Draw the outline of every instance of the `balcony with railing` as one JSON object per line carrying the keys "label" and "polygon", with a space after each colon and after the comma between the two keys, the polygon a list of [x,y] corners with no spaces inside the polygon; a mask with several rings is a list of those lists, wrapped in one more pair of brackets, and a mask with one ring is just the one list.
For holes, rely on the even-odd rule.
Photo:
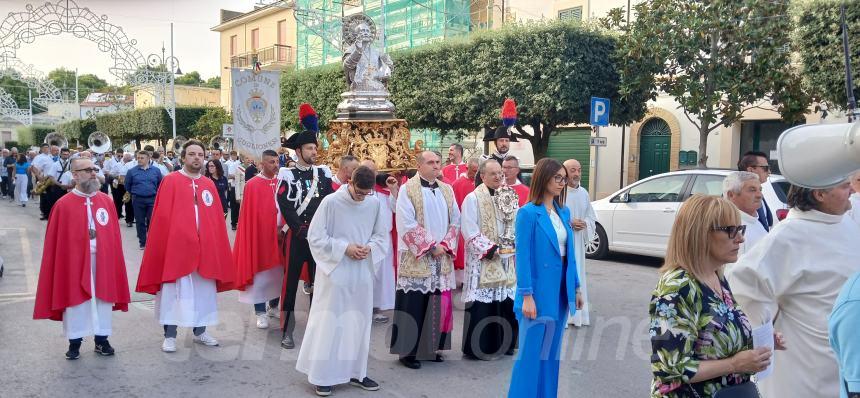
{"label": "balcony with railing", "polygon": [[261,48],[255,51],[237,55],[230,58],[231,68],[248,68],[253,67],[255,61],[260,63],[262,68],[267,69],[283,69],[288,67],[292,67],[295,63],[293,48],[290,46],[277,44],[272,46]]}

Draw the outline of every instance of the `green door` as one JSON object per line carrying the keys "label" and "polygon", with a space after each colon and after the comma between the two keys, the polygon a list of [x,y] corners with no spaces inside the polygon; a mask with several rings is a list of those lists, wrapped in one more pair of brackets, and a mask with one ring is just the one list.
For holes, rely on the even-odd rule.
{"label": "green door", "polygon": [[667,172],[669,171],[670,155],[671,132],[667,123],[660,118],[654,118],[647,122],[643,127],[641,131],[640,142],[640,148],[639,177],[640,179]]}
{"label": "green door", "polygon": [[561,128],[557,130],[557,135],[551,135],[547,151],[546,156],[557,160],[563,162],[568,159],[575,159],[579,161],[582,167],[581,185],[586,188],[589,186],[590,166],[590,142],[591,130],[588,128]]}

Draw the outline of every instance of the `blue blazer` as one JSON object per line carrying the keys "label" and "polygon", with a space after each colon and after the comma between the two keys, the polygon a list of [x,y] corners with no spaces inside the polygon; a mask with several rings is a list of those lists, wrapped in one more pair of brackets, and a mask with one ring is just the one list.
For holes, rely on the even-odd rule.
{"label": "blue blazer", "polygon": [[562,275],[562,259],[559,249],[558,238],[547,211],[543,205],[536,205],[530,202],[519,209],[515,225],[516,241],[517,289],[514,307],[518,316],[522,317],[523,295],[533,295],[537,310],[537,318],[546,317],[557,319],[561,316],[560,300],[562,277],[566,284],[568,294],[568,307],[571,315],[575,313],[575,289],[580,286],[574,249],[574,236],[570,224],[570,210],[555,203],[554,206],[564,225],[568,235],[566,252],[567,268],[566,275]]}

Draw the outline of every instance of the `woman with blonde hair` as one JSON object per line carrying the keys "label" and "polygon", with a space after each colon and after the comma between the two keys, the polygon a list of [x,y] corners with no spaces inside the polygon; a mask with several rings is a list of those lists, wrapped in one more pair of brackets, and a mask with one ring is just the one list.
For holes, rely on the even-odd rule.
{"label": "woman with blonde hair", "polygon": [[[770,364],[771,352],[767,347],[753,349],[750,323],[736,303],[722,272],[724,264],[736,262],[745,229],[741,222],[739,211],[731,202],[716,196],[694,195],[682,205],[671,231],[665,262],[660,270],[661,276],[652,294],[649,310],[651,343],[652,397],[758,397],[755,386],[750,380],[750,375],[763,370]],[[777,348],[782,349],[781,337],[777,336]]]}

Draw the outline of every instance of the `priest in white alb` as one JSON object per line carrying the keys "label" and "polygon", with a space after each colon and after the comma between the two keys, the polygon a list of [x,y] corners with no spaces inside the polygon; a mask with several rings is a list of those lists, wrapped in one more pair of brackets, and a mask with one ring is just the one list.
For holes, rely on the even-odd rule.
{"label": "priest in white alb", "polygon": [[422,359],[437,362],[445,361],[439,351],[450,349],[450,334],[453,328],[451,291],[455,286],[453,260],[456,254],[460,220],[460,213],[451,187],[440,180],[441,157],[432,151],[424,151],[418,157],[417,174],[401,187],[397,198],[396,221],[399,254],[395,301],[394,325],[391,334],[391,353],[398,355],[401,363],[411,369],[420,369]]}
{"label": "priest in white alb", "polygon": [[748,317],[753,328],[772,321],[774,329],[783,333],[787,349],[775,352],[773,358],[773,373],[757,383],[763,398],[798,397],[839,397],[841,382],[836,359],[828,340],[828,318],[841,288],[852,274],[860,270],[857,249],[860,245],[860,227],[843,215],[850,209],[849,195],[852,189],[846,181],[827,189],[810,189],[791,186],[787,199],[790,210],[787,218],[779,223],[746,254],[726,270],[727,279],[735,298]]}
{"label": "priest in white alb", "polygon": [[[495,160],[485,160],[479,166],[482,184],[464,198],[461,213],[461,230],[466,247],[465,272],[462,299],[465,303],[463,353],[467,358],[488,360],[497,358],[503,354],[513,355],[518,337],[518,323],[514,310],[516,275],[513,241],[513,228],[519,203],[519,197],[512,187],[506,186],[500,190],[504,176],[500,165]],[[510,228],[510,241],[506,241],[506,225]],[[504,214],[502,208],[509,212]]]}
{"label": "priest in white alb", "polygon": [[385,222],[390,213],[382,212],[374,194],[375,172],[362,165],[355,170],[348,184],[322,200],[310,224],[307,237],[310,249],[317,265],[313,299],[304,338],[295,369],[308,375],[308,381],[315,386],[317,395],[326,396],[331,394],[333,386],[347,383],[369,391],[379,390],[379,385],[366,376],[371,333],[375,269],[387,255],[390,245],[390,221]]}
{"label": "priest in white alb", "polygon": [[587,291],[585,259],[586,246],[596,232],[596,224],[597,218],[591,203],[590,197],[586,188],[581,186],[581,176],[582,170],[580,162],[574,159],[570,159],[562,163],[568,174],[568,183],[565,194],[565,205],[570,209],[571,217],[571,226],[574,232],[574,244],[578,274],[581,285],[583,304],[582,308],[576,311],[574,316],[568,318],[568,324],[572,324],[578,327],[590,325],[588,290]]}

